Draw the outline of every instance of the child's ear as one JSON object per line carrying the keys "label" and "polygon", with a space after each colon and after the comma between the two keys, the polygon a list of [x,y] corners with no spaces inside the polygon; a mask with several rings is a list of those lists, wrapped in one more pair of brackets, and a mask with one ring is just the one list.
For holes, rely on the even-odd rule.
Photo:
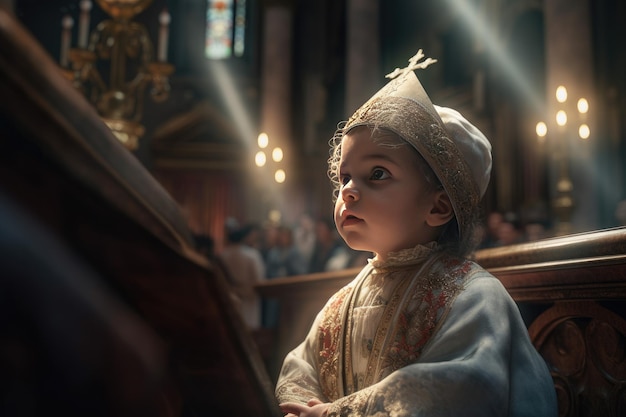
{"label": "child's ear", "polygon": [[452,204],[447,193],[443,190],[439,190],[434,193],[433,200],[433,205],[430,212],[428,214],[426,220],[427,224],[432,227],[437,227],[445,224],[453,218],[454,214]]}

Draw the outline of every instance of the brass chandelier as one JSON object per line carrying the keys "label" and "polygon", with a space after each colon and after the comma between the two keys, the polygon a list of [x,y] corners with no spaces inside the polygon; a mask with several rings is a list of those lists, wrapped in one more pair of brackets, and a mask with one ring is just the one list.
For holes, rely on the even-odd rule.
{"label": "brass chandelier", "polygon": [[60,64],[66,76],[87,98],[95,107],[102,119],[128,150],[135,150],[146,129],[141,123],[147,86],[151,86],[150,95],[154,101],[161,102],[167,99],[170,90],[169,77],[174,71],[174,66],[167,62],[167,48],[170,17],[165,9],[158,18],[160,23],[156,59],[154,55],[154,49],[145,26],[132,20],[151,4],[153,0],[96,0],[98,5],[112,18],[101,22],[89,33],[89,24],[90,12],[92,4],[90,0],[81,0],[78,33],[78,47],[70,48],[73,19],[67,16],[63,19]]}

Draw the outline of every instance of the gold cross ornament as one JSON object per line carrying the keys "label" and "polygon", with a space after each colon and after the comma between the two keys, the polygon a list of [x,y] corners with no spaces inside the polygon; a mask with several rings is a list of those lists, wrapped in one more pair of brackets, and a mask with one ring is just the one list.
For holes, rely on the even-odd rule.
{"label": "gold cross ornament", "polygon": [[417,69],[423,69],[427,68],[431,64],[437,62],[437,59],[428,58],[422,62],[418,62],[425,57],[421,48],[415,55],[409,59],[409,65],[403,69],[397,68],[393,71],[385,76],[386,78],[393,79],[400,75],[404,76],[408,73]]}

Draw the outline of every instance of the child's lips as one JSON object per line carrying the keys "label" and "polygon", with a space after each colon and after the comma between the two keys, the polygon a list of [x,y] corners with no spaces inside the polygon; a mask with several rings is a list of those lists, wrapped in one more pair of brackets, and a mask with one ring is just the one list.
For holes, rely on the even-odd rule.
{"label": "child's lips", "polygon": [[346,215],[342,223],[343,227],[353,226],[354,225],[362,223],[363,221],[362,219],[357,217],[353,215]]}

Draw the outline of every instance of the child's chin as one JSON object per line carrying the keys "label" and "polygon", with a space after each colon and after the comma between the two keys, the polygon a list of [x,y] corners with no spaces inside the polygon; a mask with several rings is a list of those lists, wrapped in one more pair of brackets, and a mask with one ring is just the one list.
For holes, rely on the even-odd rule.
{"label": "child's chin", "polygon": [[349,239],[344,238],[345,243],[346,242],[347,246],[353,250],[359,251],[370,252],[374,253],[375,252],[372,248],[371,245],[366,244],[361,241],[357,241],[356,239]]}

